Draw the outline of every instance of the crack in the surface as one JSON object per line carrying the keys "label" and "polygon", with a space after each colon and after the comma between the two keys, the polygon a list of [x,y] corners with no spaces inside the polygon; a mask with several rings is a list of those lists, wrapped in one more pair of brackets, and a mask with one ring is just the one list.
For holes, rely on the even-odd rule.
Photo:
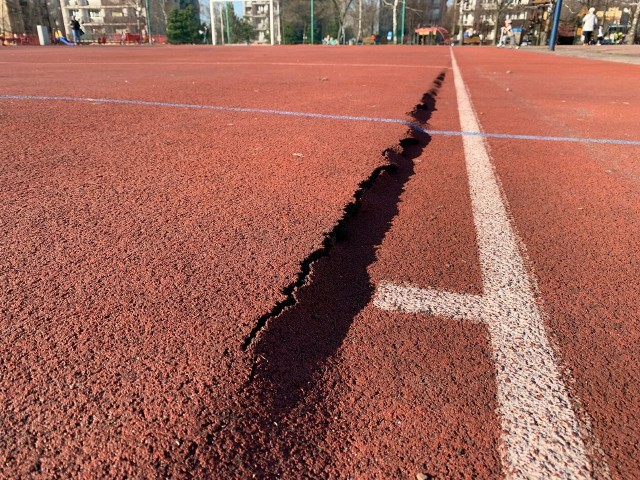
{"label": "crack in the surface", "polygon": [[[370,189],[379,175],[384,171],[392,173],[397,171],[398,164],[391,162],[376,168],[367,179],[359,183],[358,189],[353,196],[353,200],[344,208],[342,216],[331,231],[324,234],[322,245],[303,260],[295,281],[286,287],[282,291],[286,298],[276,303],[272,310],[260,317],[251,332],[245,339],[241,348],[245,351],[265,326],[268,320],[277,316],[288,307],[296,304],[295,291],[304,285],[311,271],[312,264],[329,253],[334,243],[344,237],[346,229],[344,224],[357,213],[360,206],[360,199],[365,192]],[[388,158],[392,149],[386,149],[382,155]],[[255,363],[252,370],[252,376],[255,369]]]}
{"label": "crack in the surface", "polygon": [[[252,330],[242,343],[242,350],[246,350],[254,341],[267,324],[269,320],[278,316],[288,308],[294,306],[297,302],[295,294],[297,290],[305,285],[311,272],[312,265],[321,258],[327,256],[335,243],[345,237],[347,222],[356,215],[361,205],[361,198],[374,184],[382,172],[396,173],[399,165],[392,160],[393,155],[398,155],[397,148],[387,148],[382,152],[382,156],[387,158],[389,163],[376,168],[366,180],[360,182],[351,202],[344,207],[342,216],[330,232],[324,234],[322,245],[305,258],[301,263],[301,267],[294,282],[283,288],[282,292],[285,298],[277,302],[271,310],[260,317]],[[435,97],[445,77],[444,70],[434,81],[431,89],[422,96],[421,103],[415,105],[410,115],[421,124],[425,123],[429,118],[435,104]],[[407,151],[419,142],[412,135],[412,128],[404,138],[398,142],[402,150],[399,155],[404,157],[408,156]],[[249,376],[249,383],[254,379],[259,359],[255,358]]]}

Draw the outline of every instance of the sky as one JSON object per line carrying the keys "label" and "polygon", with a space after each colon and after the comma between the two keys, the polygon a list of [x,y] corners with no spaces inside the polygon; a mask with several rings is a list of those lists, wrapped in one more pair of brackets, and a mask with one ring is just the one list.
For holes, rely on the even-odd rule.
{"label": "sky", "polygon": [[[210,4],[209,0],[199,0],[200,8],[200,21],[208,24],[210,20],[209,17],[209,12]],[[243,16],[243,2],[233,2],[234,11],[239,18]]]}

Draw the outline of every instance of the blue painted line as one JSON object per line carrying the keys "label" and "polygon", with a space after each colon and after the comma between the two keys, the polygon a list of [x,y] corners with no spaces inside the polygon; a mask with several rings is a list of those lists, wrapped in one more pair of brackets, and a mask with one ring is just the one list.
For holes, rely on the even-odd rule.
{"label": "blue painted line", "polygon": [[514,140],[524,140],[605,144],[640,146],[640,141],[634,140],[603,139],[589,138],[563,137],[509,134],[432,130],[425,129],[417,124],[401,119],[359,116],[324,114],[281,110],[218,106],[177,103],[157,102],[138,100],[69,97],[17,95],[0,95],[0,99],[16,100],[65,101],[111,104],[122,104],[129,105],[195,109],[250,113],[257,113],[298,117],[381,123],[395,123],[405,125],[418,132],[430,135],[459,136],[477,136],[487,138],[494,138]]}

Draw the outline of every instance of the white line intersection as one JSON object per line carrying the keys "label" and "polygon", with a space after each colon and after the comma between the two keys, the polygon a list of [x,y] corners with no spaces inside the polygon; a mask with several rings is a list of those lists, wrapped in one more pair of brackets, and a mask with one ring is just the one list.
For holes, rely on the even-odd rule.
{"label": "white line intersection", "polygon": [[[413,312],[487,324],[496,367],[498,411],[501,420],[503,449],[501,453],[504,476],[509,479],[555,478],[580,479],[594,477],[594,469],[587,455],[579,424],[546,334],[542,315],[535,301],[535,280],[530,279],[518,247],[518,241],[507,212],[507,207],[482,137],[464,136],[463,140],[472,208],[477,237],[483,282],[483,295],[470,295],[385,283],[379,284],[374,301],[376,307],[390,311]],[[452,65],[462,131],[481,131],[456,61],[452,51]],[[597,474],[605,478],[610,476],[606,467]]]}

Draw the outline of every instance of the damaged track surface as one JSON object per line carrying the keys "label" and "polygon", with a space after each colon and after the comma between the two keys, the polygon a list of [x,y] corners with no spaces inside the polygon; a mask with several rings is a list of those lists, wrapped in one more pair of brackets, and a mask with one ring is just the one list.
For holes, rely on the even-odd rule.
{"label": "damaged track surface", "polygon": [[[638,293],[638,133],[631,119],[638,117],[638,68],[506,49],[455,48],[455,69],[451,49],[389,46],[382,48],[250,48],[2,49],[0,166],[0,475],[16,478],[208,478],[212,477],[469,478],[529,478],[555,468],[559,477],[621,479],[639,477]],[[526,287],[528,312],[503,282]],[[536,332],[534,344],[519,343],[522,328]],[[558,371],[539,381],[541,363]],[[499,339],[512,341],[513,351],[503,356]],[[496,325],[507,327],[508,334],[496,336]]]}
{"label": "damaged track surface", "polygon": [[[227,426],[244,418],[245,385],[255,359],[253,348],[243,350],[260,317],[285,300],[287,285],[295,284],[304,261],[324,246],[326,232],[332,232],[363,181],[389,162],[384,153],[408,134],[406,125],[371,121],[347,122],[337,118],[304,118],[264,114],[269,109],[404,119],[447,62],[446,51],[426,62],[421,51],[381,58],[377,52],[334,55],[323,49],[306,50],[303,63],[297,50],[217,50],[203,54],[201,49],[131,49],[104,49],[100,64],[87,68],[93,57],[83,49],[53,50],[25,49],[0,56],[11,75],[3,75],[4,93],[22,98],[0,99],[0,112],[5,123],[0,170],[3,237],[0,241],[1,302],[0,453],[3,472],[12,477],[204,476],[239,464],[228,452],[240,452],[249,439],[227,432]],[[178,107],[182,103],[249,108],[253,111],[197,111]],[[50,99],[70,97],[135,100],[127,105]],[[158,108],[142,102],[173,104]],[[263,67],[259,76],[251,75],[258,64]],[[244,78],[243,89],[237,89],[237,78]]]}

